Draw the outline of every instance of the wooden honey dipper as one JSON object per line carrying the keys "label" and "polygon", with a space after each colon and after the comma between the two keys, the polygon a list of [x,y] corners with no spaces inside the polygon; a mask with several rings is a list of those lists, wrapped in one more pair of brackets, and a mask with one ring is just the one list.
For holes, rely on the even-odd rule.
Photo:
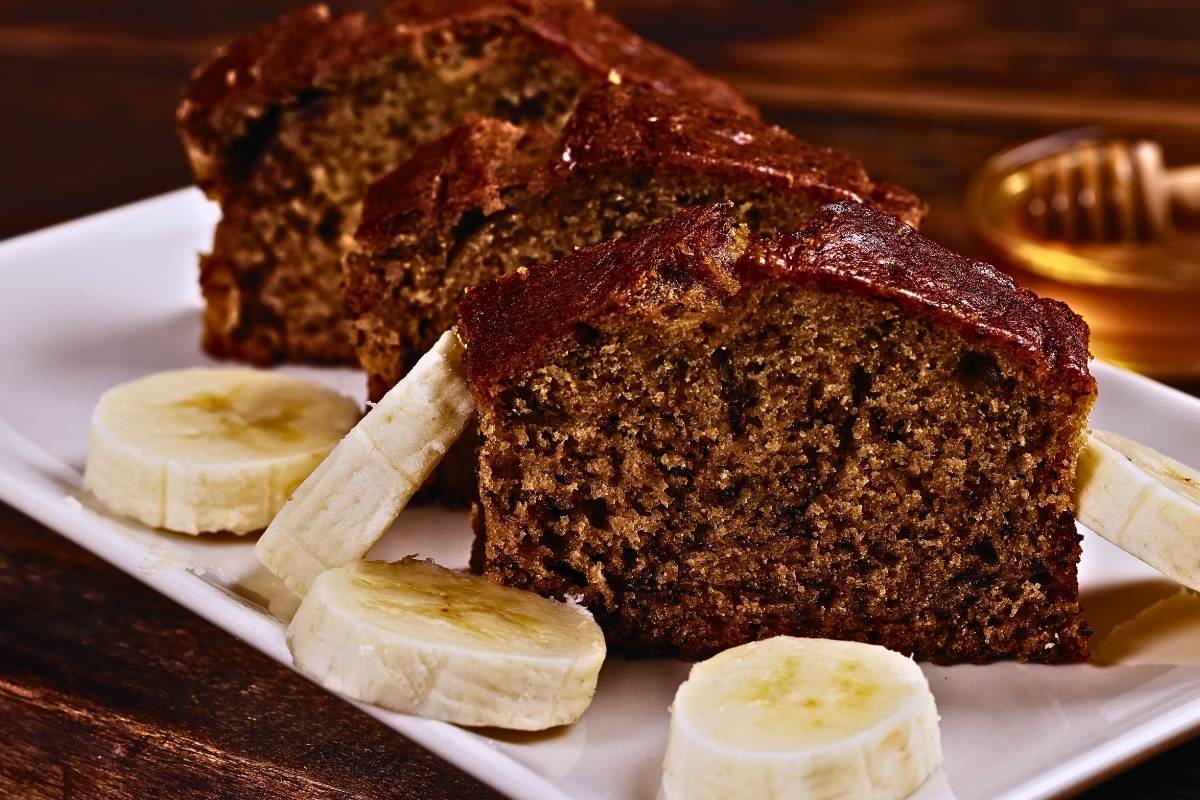
{"label": "wooden honey dipper", "polygon": [[1165,169],[1161,148],[1154,141],[1082,141],[1063,151],[1029,164],[1030,189],[1024,215],[1033,231],[1043,238],[1079,242],[1144,241],[1160,238],[1171,230],[1173,210],[1178,209],[1200,214],[1200,165],[1172,170]]}

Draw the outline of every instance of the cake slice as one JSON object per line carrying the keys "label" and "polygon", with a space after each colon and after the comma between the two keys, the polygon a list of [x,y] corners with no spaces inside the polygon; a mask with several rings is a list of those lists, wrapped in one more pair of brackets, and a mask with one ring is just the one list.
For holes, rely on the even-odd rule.
{"label": "cake slice", "polygon": [[594,12],[586,0],[399,0],[386,5],[383,20],[360,13],[335,15],[318,5],[288,15],[232,43],[199,68],[178,111],[179,128],[199,186],[221,203],[222,213],[211,252],[201,259],[201,283],[206,303],[204,345],[212,354],[266,363],[282,359],[333,362],[352,362],[354,354],[342,308],[339,262],[358,222],[361,196],[368,182],[404,160],[420,142],[442,135],[473,111],[520,123],[561,124],[584,85],[604,80],[639,82],[745,113],[753,112],[727,85],[702,75],[684,61],[644,41],[611,18]]}
{"label": "cake slice", "polygon": [[1012,658],[1046,663],[1085,660],[1089,630],[1080,615],[1076,567],[1081,551],[1072,513],[1075,468],[1096,386],[1088,371],[1087,326],[1063,304],[1034,296],[991,267],[952,254],[895,219],[858,204],[823,207],[805,230],[771,239],[748,237],[725,206],[693,208],[627,236],[495,280],[469,292],[461,303],[459,331],[467,343],[468,375],[479,413],[481,510],[475,566],[493,580],[553,597],[580,596],[617,650],[693,658],[777,634],[859,640],[945,664]]}
{"label": "cake slice", "polygon": [[916,225],[925,208],[913,195],[893,185],[873,183],[860,163],[837,151],[806,144],[780,128],[679,96],[667,97],[639,85],[602,85],[586,91],[559,137],[539,128],[519,128],[498,119],[473,119],[442,139],[421,149],[410,161],[369,187],[355,249],[345,261],[347,305],[355,322],[359,360],[368,374],[371,397],[383,395],[454,321],[455,306],[464,289],[516,268],[554,259],[581,246],[592,245],[697,203],[734,201],[734,213],[756,233],[799,229],[820,204],[838,200],[870,203]]}

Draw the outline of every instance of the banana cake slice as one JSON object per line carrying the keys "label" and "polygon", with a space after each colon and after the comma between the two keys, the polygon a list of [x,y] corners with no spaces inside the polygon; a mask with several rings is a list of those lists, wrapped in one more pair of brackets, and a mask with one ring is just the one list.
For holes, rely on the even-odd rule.
{"label": "banana cake slice", "polygon": [[479,461],[480,508],[475,566],[494,581],[555,597],[577,596],[593,612],[613,647],[631,653],[696,657],[778,634],[860,640],[943,664],[1013,658],[1044,663],[1085,660],[1089,630],[1080,615],[1076,569],[1081,549],[1073,518],[1074,472],[1096,386],[1088,370],[1087,328],[1064,304],[1036,297],[990,266],[952,254],[894,218],[857,203],[824,206],[801,232],[752,237],[727,205],[692,208],[634,233],[494,280],[468,292],[458,309],[482,440]]}
{"label": "banana cake slice", "polygon": [[869,203],[916,225],[925,212],[923,204],[902,188],[872,181],[859,161],[837,151],[807,144],[781,129],[721,108],[627,84],[602,85],[586,90],[560,136],[541,128],[518,128],[502,120],[473,118],[368,188],[355,247],[345,261],[346,303],[354,322],[359,359],[368,374],[370,395],[377,399],[393,386],[454,320],[456,304],[465,288],[523,266],[547,261],[698,204],[732,200],[735,214],[756,233],[798,229],[824,202],[847,201]]}
{"label": "banana cake slice", "polygon": [[755,113],[727,85],[699,73],[685,61],[639,38],[611,18],[595,12],[588,0],[398,0],[385,4],[382,19],[359,13],[334,15],[323,5],[297,11],[235,41],[200,66],[177,112],[178,125],[198,184],[221,205],[222,215],[210,253],[201,258],[201,284],[206,303],[203,345],[215,355],[265,363],[281,359],[338,362],[353,362],[354,354],[342,308],[340,261],[358,223],[362,193],[369,181],[404,160],[418,144],[446,133],[469,113],[486,114],[521,124],[541,121],[557,128],[572,108],[583,86],[608,80],[644,83],[662,92],[683,94],[744,113]]}

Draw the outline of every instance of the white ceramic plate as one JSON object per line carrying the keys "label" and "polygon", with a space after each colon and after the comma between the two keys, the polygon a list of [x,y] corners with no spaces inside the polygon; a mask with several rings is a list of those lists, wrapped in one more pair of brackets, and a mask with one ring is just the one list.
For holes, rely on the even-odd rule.
{"label": "white ceramic plate", "polygon": [[[196,285],[196,253],[208,246],[216,212],[195,190],[185,190],[0,244],[0,497],[286,665],[290,663],[281,625],[266,609],[279,586],[254,561],[250,541],[227,538],[193,538],[153,532],[95,511],[79,493],[90,410],[103,389],[153,371],[208,362],[198,349],[200,302]],[[1092,646],[1126,653],[1118,665],[925,667],[940,709],[946,756],[944,769],[918,793],[919,800],[1041,798],[1075,791],[1200,728],[1200,667],[1199,616],[1180,620],[1173,639],[1130,622],[1118,629],[1124,643],[1114,646],[1105,633],[1175,590],[1155,572],[1091,534],[1086,534],[1081,579],[1085,608],[1098,632]],[[667,706],[688,665],[670,661],[625,661],[614,658],[605,667],[595,702],[577,725],[536,736],[478,732],[365,707],[369,713],[513,798],[654,798],[667,728]],[[1101,392],[1094,416],[1096,426],[1126,433],[1193,465],[1200,465],[1200,401],[1113,367],[1096,363]],[[426,510],[408,511],[372,555],[392,558],[415,552],[456,568],[466,565],[470,536],[466,515]],[[364,381],[355,371],[288,368],[360,397]]]}

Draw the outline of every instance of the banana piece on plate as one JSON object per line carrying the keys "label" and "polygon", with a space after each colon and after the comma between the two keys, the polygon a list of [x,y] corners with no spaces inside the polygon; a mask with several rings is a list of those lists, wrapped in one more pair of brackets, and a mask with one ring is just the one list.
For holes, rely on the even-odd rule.
{"label": "banana piece on plate", "polygon": [[1187,587],[1200,591],[1200,472],[1135,441],[1111,432],[1092,430],[1078,463],[1076,489],[1077,519],[1096,533]]}
{"label": "banana piece on plate", "polygon": [[661,794],[668,800],[891,800],[908,797],[938,768],[942,758],[937,708],[924,675],[913,660],[879,646],[860,643],[781,636],[736,647],[695,665],[674,698]]}
{"label": "banana piece on plate", "polygon": [[287,641],[297,668],[324,686],[350,697],[398,711],[465,725],[537,730],[574,722],[590,704],[606,651],[604,637],[588,611],[580,606],[546,599],[530,592],[497,585],[475,575],[450,570],[411,558],[395,563],[360,561],[323,572],[315,581],[287,629]]}
{"label": "banana piece on plate", "polygon": [[320,572],[361,559],[380,538],[462,432],[475,408],[464,374],[463,347],[454,330],[446,332],[399,383],[391,389],[297,489],[256,544],[255,553],[262,564],[302,598]]}
{"label": "banana piece on plate", "polygon": [[158,373],[105,391],[93,412],[83,487],[107,508],[151,526],[191,534],[221,530],[241,534],[264,529],[295,488],[361,418],[357,403],[325,387],[274,373],[234,368],[191,368]]}

